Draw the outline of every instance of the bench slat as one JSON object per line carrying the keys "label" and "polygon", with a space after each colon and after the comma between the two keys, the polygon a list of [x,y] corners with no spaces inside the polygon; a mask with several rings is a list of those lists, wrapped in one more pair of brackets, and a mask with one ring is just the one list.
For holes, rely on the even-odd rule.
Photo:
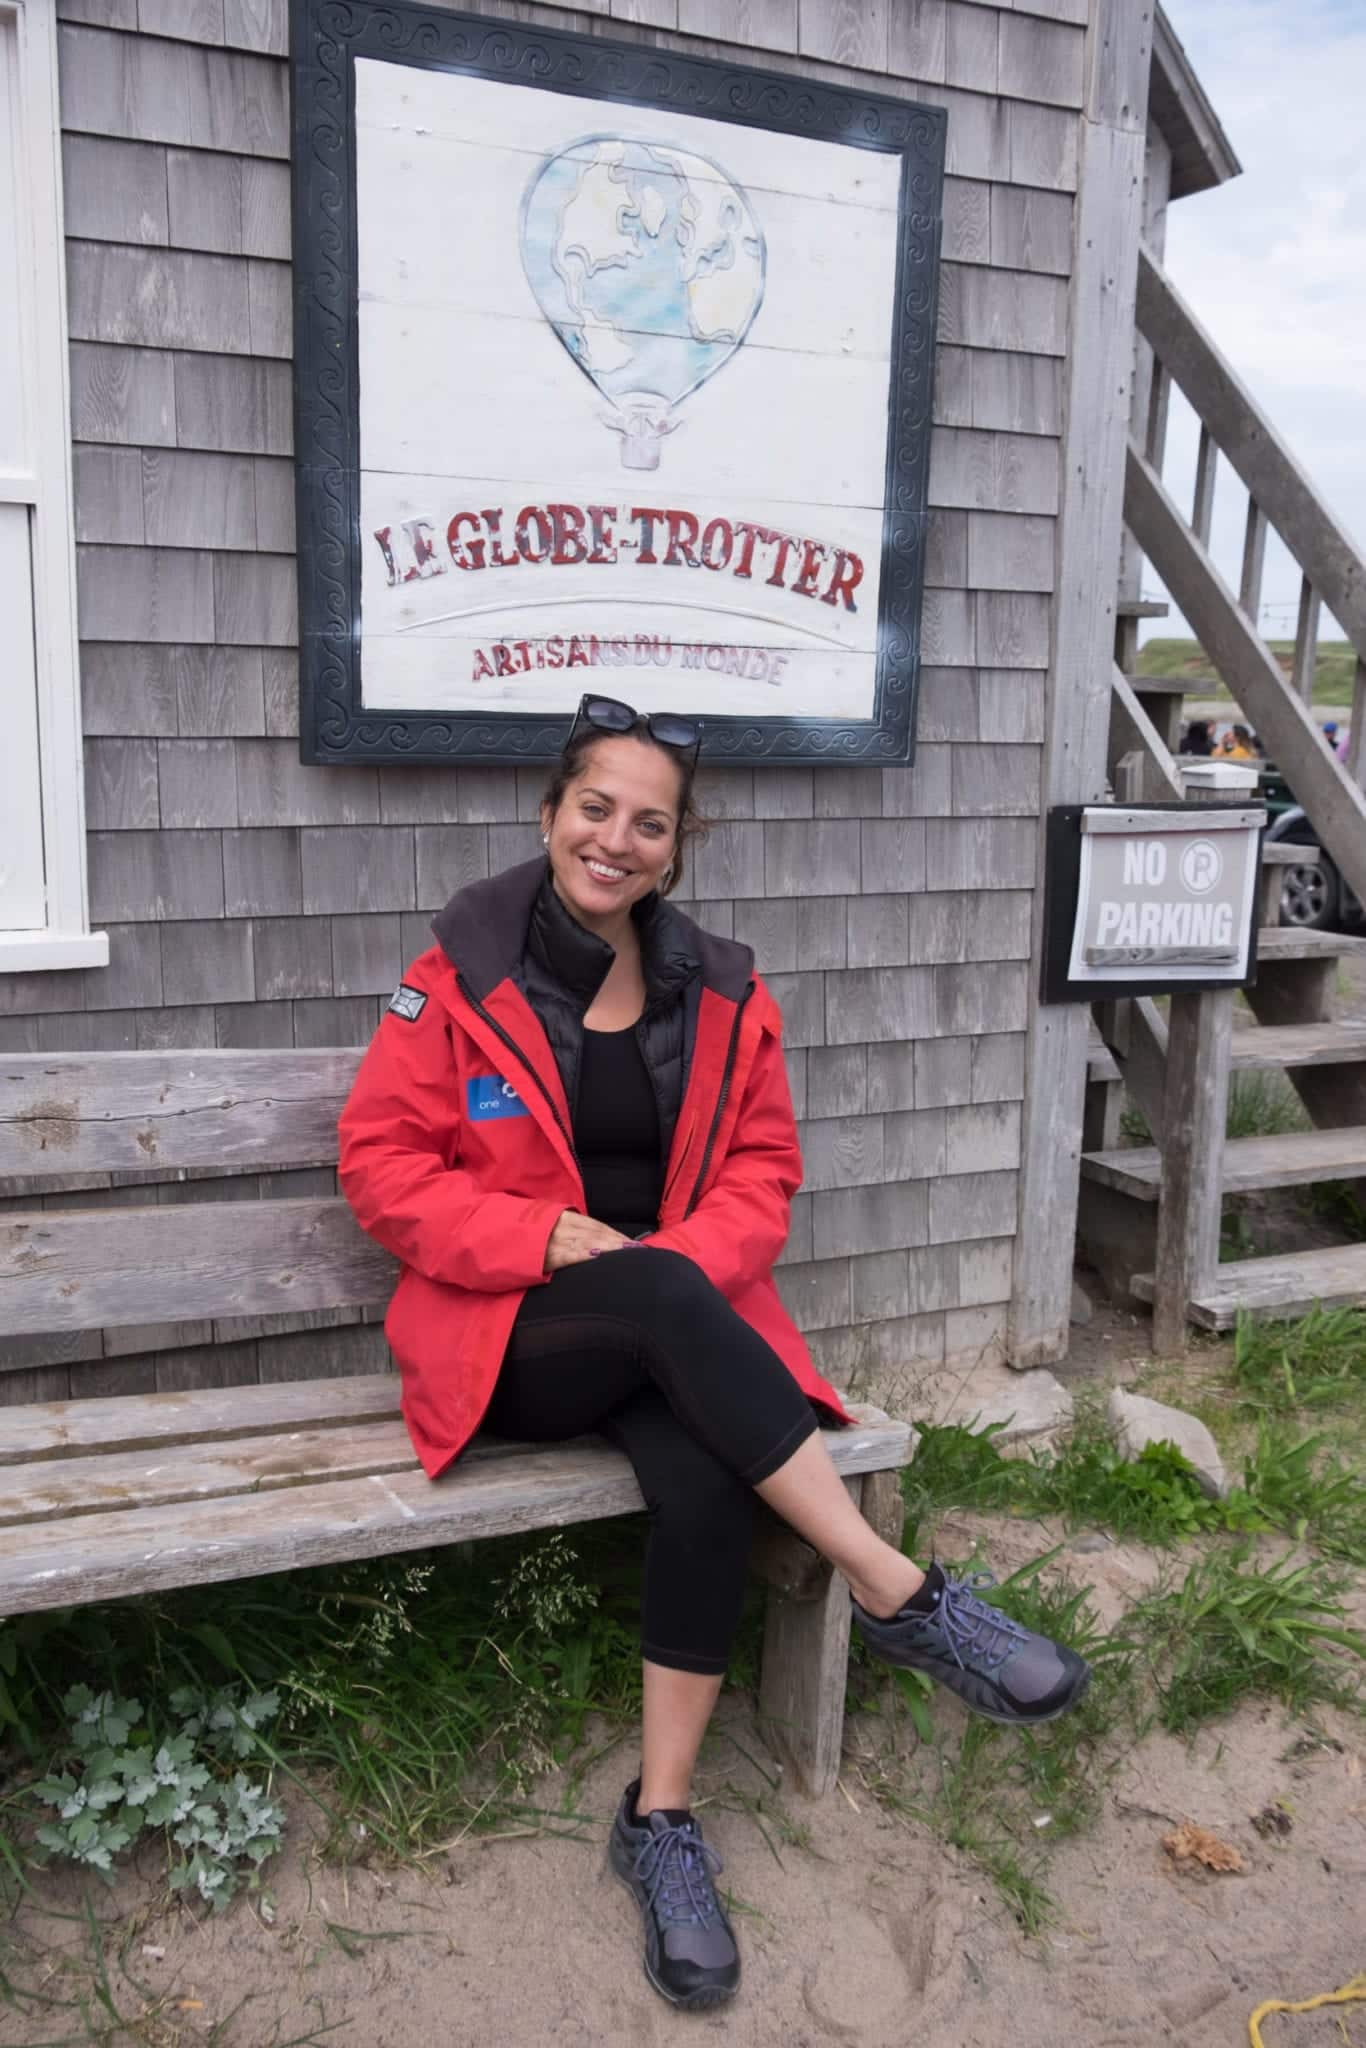
{"label": "bench slat", "polygon": [[[0,1217],[0,1332],[21,1334],[366,1305],[387,1301],[397,1276],[396,1262],[360,1230],[344,1201],[336,1198],[190,1205],[87,1211],[12,1212]],[[154,1248],[155,1266],[147,1268],[149,1248]]]}
{"label": "bench slat", "polygon": [[295,1429],[320,1429],[398,1417],[400,1384],[397,1374],[380,1374],[127,1396],[93,1397],[18,1406],[0,1413],[0,1466],[42,1459],[81,1458],[91,1455],[282,1433]]}
{"label": "bench slat", "polygon": [[279,1168],[336,1162],[337,1122],[364,1049],[331,1050],[158,1052],[0,1057],[0,1183],[12,1176],[201,1168]]}
{"label": "bench slat", "polygon": [[[643,1505],[629,1461],[607,1445],[583,1442],[528,1450],[515,1446],[491,1446],[433,1484],[408,1457],[407,1469],[283,1486],[269,1494],[205,1498],[34,1521],[7,1528],[0,1560],[0,1614],[12,1614],[452,1542],[584,1521],[635,1511]],[[881,1418],[823,1434],[833,1460],[844,1477],[899,1466],[912,1454],[910,1425]],[[104,1460],[83,1460],[73,1470],[94,1478]]]}

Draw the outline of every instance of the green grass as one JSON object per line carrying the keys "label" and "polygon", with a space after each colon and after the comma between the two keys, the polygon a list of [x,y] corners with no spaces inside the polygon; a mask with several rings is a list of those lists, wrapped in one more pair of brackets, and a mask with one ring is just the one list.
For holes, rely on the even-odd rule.
{"label": "green grass", "polygon": [[[1310,1129],[1311,1121],[1292,1085],[1281,1072],[1248,1070],[1231,1073],[1225,1131],[1228,1138],[1269,1136]],[[1122,1139],[1126,1144],[1148,1146],[1153,1143],[1149,1125],[1138,1105],[1126,1098],[1121,1112],[1120,1125]]]}
{"label": "green grass", "polygon": [[[1139,652],[1138,674],[1189,679],[1193,695],[1215,701],[1234,701],[1219,679],[1217,669],[1196,640],[1158,637],[1148,640]],[[1349,708],[1352,700],[1356,655],[1348,641],[1320,641],[1317,650],[1313,699],[1315,705]],[[1276,639],[1267,642],[1288,676],[1292,667],[1294,640]]]}
{"label": "green grass", "polygon": [[1241,1402],[1257,1411],[1284,1416],[1305,1409],[1318,1412],[1366,1403],[1366,1310],[1348,1307],[1335,1310],[1316,1309],[1294,1322],[1261,1321],[1241,1314],[1235,1333],[1232,1367],[1233,1386]]}

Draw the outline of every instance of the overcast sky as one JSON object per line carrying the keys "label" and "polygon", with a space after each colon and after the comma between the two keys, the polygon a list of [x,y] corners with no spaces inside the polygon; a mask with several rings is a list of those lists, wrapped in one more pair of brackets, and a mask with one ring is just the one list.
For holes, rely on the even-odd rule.
{"label": "overcast sky", "polygon": [[[1166,268],[1358,544],[1366,543],[1366,163],[1362,116],[1366,87],[1366,0],[1167,0],[1169,16],[1242,164],[1242,174],[1217,189],[1181,199],[1168,212]],[[1218,565],[1236,588],[1247,494],[1227,464],[1221,461],[1213,542]],[[1263,630],[1280,637],[1294,636],[1300,573],[1273,537],[1267,553]],[[1174,405],[1167,476],[1189,512],[1197,428],[1183,403]],[[1183,630],[1179,621],[1153,626],[1155,633]],[[1322,633],[1336,637],[1340,629],[1325,615]],[[1149,568],[1144,588],[1158,588]]]}

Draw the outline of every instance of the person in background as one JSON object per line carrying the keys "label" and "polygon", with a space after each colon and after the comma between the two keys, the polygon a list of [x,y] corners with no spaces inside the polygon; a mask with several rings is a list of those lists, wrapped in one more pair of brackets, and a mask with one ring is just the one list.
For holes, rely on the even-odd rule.
{"label": "person in background", "polygon": [[1339,729],[1337,721],[1330,719],[1323,723],[1321,730],[1323,740],[1328,747],[1336,756],[1339,743]]}
{"label": "person in background", "polygon": [[1187,725],[1179,746],[1179,753],[1183,755],[1206,757],[1212,755],[1214,748],[1209,722],[1203,719],[1193,719]]}
{"label": "person in background", "polygon": [[1219,752],[1223,758],[1237,760],[1247,760],[1253,758],[1254,751],[1250,729],[1243,724],[1235,723],[1225,735],[1220,745]]}
{"label": "person in background", "polygon": [[[696,720],[587,695],[544,793],[539,857],[462,889],[433,921],[437,943],[410,966],[366,1055],[340,1122],[342,1187],[360,1222],[404,1267],[385,1327],[402,1376],[402,1409],[424,1469],[435,1480],[483,1427],[509,1440],[553,1442],[600,1430],[631,1459],[649,1514],[642,1611],[643,1693],[641,1771],[625,1789],[610,1833],[609,1862],[640,1908],[649,1981],[673,2005],[699,2010],[731,1998],[740,1983],[739,1950],[713,1880],[721,1862],[691,1809],[692,1776],[742,1612],[755,1507],[762,1500],[834,1565],[851,1588],[858,1632],[875,1659],[930,1675],[988,1718],[1024,1727],[1054,1718],[1079,1700],[1091,1674],[1078,1654],[1022,1627],[979,1596],[986,1579],[926,1571],[875,1533],[852,1502],[820,1433],[850,1420],[835,1389],[822,1379],[772,1280],[804,1173],[781,1043],[781,1014],[747,947],[704,930],[669,902],[700,824],[692,796],[701,732]],[[569,1911],[596,1911],[582,1898],[545,1902],[544,1941]]]}

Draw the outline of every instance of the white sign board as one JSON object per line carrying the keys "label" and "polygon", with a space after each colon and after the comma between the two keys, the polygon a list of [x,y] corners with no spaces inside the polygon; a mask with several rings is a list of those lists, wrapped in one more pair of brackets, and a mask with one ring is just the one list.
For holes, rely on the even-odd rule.
{"label": "white sign board", "polygon": [[1168,809],[1091,808],[1081,814],[1079,886],[1067,971],[1068,982],[1098,984],[1149,981],[1154,988],[1180,987],[1183,983],[1240,982],[1248,975],[1258,876],[1259,835],[1266,816],[1259,808],[1193,806]]}
{"label": "white sign board", "polygon": [[705,715],[869,719],[874,708],[901,159],[895,155],[689,115],[358,57],[355,67],[363,708],[563,713],[587,687],[623,695],[642,709],[682,708]]}

